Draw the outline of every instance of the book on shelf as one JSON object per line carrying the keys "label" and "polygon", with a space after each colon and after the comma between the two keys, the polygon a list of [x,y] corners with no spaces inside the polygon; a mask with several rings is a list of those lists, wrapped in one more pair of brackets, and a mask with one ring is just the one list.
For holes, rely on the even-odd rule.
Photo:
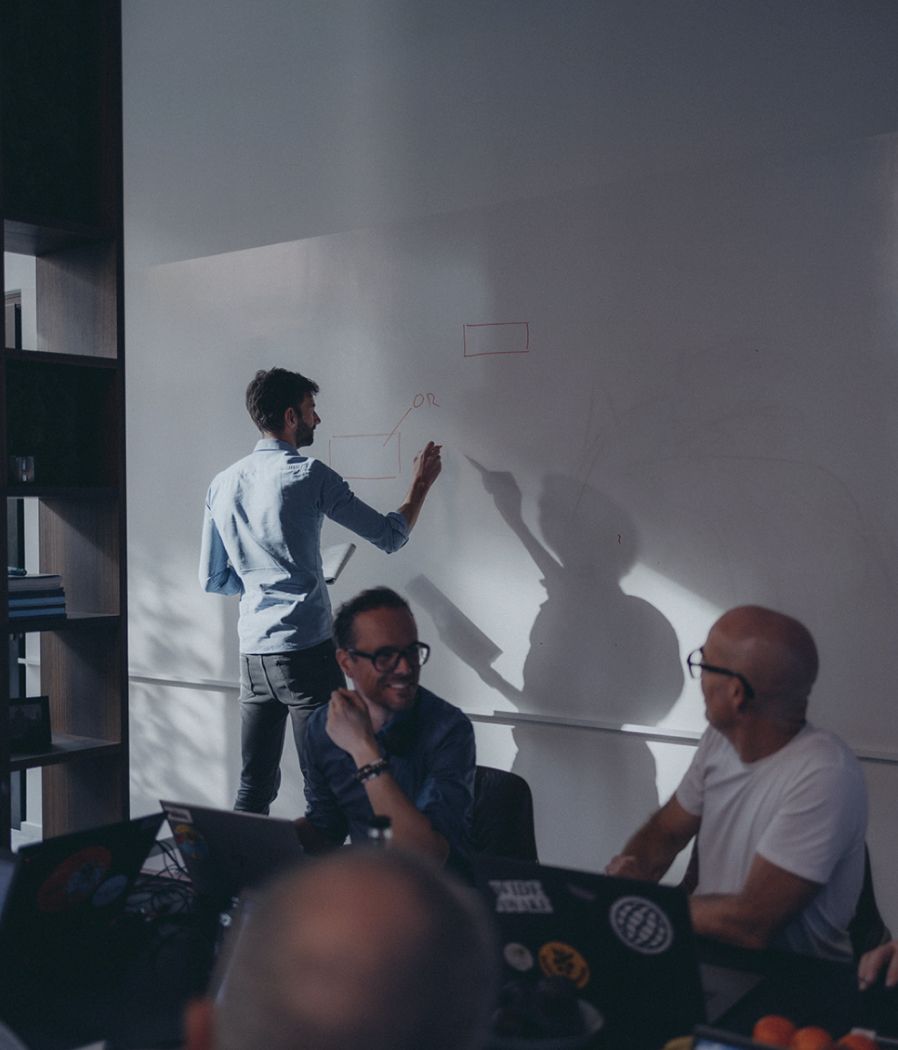
{"label": "book on shelf", "polygon": [[26,592],[22,595],[10,594],[8,599],[9,609],[39,606],[61,605],[65,603],[65,595],[63,590],[59,588],[51,591],[31,592]]}
{"label": "book on shelf", "polygon": [[8,620],[15,620],[33,618],[40,618],[54,616],[66,616],[65,604],[56,606],[47,606],[23,608],[9,608],[7,615]]}
{"label": "book on shelf", "polygon": [[[32,618],[66,616],[65,591],[61,585],[61,577],[55,574],[35,574],[31,576],[13,575],[8,577],[10,585],[7,616],[8,620],[22,620]],[[26,580],[32,582],[41,576],[41,585],[21,590],[13,589],[14,581]]]}
{"label": "book on shelf", "polygon": [[29,573],[21,575],[8,572],[8,593],[12,595],[27,592],[39,592],[62,589],[62,578],[59,574],[49,573]]}

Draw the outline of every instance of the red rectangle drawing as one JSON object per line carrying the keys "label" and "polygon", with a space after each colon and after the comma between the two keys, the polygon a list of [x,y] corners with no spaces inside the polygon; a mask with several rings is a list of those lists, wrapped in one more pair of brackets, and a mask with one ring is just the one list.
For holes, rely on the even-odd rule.
{"label": "red rectangle drawing", "polygon": [[497,322],[493,323],[464,324],[464,356],[468,357],[501,354],[517,354],[529,352],[529,322]]}
{"label": "red rectangle drawing", "polygon": [[378,434],[336,435],[329,440],[329,460],[332,468],[348,480],[379,480],[395,478],[401,474],[400,434]]}

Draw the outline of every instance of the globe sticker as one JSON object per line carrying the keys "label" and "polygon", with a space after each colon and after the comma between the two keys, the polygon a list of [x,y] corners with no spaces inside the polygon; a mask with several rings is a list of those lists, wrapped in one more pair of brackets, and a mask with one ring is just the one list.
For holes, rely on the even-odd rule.
{"label": "globe sticker", "polygon": [[517,942],[511,942],[506,944],[503,950],[503,954],[506,962],[511,968],[519,972],[525,972],[531,970],[534,965],[534,959],[532,954],[526,946]]}
{"label": "globe sticker", "polygon": [[540,947],[538,955],[541,969],[546,976],[559,976],[564,977],[573,982],[579,990],[583,988],[589,983],[591,975],[589,965],[583,955],[573,947],[563,942],[557,941],[551,941]]}
{"label": "globe sticker", "polygon": [[628,947],[643,954],[652,955],[660,954],[668,950],[673,942],[673,930],[667,915],[654,903],[644,898],[636,896],[627,896],[618,899],[612,906],[609,916],[611,927],[620,940]]}

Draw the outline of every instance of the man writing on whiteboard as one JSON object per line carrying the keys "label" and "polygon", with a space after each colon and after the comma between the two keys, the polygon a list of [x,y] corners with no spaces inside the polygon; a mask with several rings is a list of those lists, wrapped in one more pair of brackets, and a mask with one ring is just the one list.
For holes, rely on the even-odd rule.
{"label": "man writing on whiteboard", "polygon": [[277,368],[258,372],[247,388],[246,407],[262,436],[251,453],[214,477],[206,498],[199,577],[205,591],[240,595],[238,630],[241,659],[241,729],[242,769],[235,809],[266,814],[278,791],[287,713],[291,718],[295,744],[299,752],[308,716],[346,682],[336,662],[331,633],[331,608],[321,562],[320,531],[325,515],[390,554],[404,545],[418,518],[425,496],[441,471],[440,448],[431,441],[415,459],[411,487],[399,510],[383,515],[356,497],[343,478],[319,460],[298,451],[313,444],[315,428],[320,422],[315,403],[318,384],[298,373]]}
{"label": "man writing on whiteboard", "polygon": [[689,905],[696,933],[753,948],[774,947],[846,962],[852,955],[848,926],[855,912],[863,879],[867,800],[864,778],[857,759],[839,737],[806,723],[806,706],[818,669],[817,649],[807,628],[791,617],[757,606],[733,608],[714,624],[705,643],[687,661],[693,676],[700,676],[709,726],[676,793],[632,838],[607,867],[608,874],[658,880],[678,854],[697,834],[698,882]]}

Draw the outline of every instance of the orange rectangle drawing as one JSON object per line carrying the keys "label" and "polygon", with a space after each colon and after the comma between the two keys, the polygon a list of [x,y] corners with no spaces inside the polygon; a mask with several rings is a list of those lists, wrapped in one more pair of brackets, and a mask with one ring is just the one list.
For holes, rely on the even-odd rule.
{"label": "orange rectangle drawing", "polygon": [[496,322],[488,323],[464,324],[464,356],[468,357],[501,354],[517,354],[529,352],[529,322]]}
{"label": "orange rectangle drawing", "polygon": [[391,435],[384,433],[378,434],[336,435],[329,440],[329,460],[331,467],[348,480],[379,480],[395,478],[401,474],[400,434]]}

